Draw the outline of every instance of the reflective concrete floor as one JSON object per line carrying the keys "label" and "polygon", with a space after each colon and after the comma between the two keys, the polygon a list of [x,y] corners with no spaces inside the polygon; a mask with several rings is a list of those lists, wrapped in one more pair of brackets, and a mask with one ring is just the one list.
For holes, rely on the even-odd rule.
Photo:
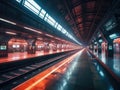
{"label": "reflective concrete floor", "polygon": [[84,49],[79,52],[62,61],[51,67],[42,72],[30,79],[14,88],[11,90],[115,90],[111,82],[108,78],[105,72],[101,66],[95,61],[91,60],[91,55],[87,53],[88,52]]}
{"label": "reflective concrete floor", "polygon": [[118,53],[114,53],[114,57],[112,58],[106,56],[105,53],[101,53],[103,54],[99,55],[99,57],[102,61],[102,62],[108,66],[120,79],[120,54]]}
{"label": "reflective concrete floor", "polygon": [[20,52],[10,53],[9,52],[8,57],[4,57],[0,58],[0,63],[10,62],[18,60],[22,60],[28,58],[37,57],[38,56],[42,56],[50,54],[62,52],[67,51],[69,50],[65,50],[59,51],[60,50],[54,51],[50,50],[52,51],[47,52],[41,51],[36,51],[36,53],[34,54],[29,54],[26,52]]}

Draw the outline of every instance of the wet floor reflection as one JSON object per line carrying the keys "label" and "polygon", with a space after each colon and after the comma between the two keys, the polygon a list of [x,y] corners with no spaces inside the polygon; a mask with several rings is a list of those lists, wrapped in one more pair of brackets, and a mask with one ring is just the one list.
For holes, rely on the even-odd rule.
{"label": "wet floor reflection", "polygon": [[[98,62],[94,61],[93,64],[94,62],[94,67],[96,70],[97,71],[95,77],[98,77],[96,78],[94,79],[98,81],[96,83],[95,81],[95,86],[96,90],[115,90],[107,75],[103,68],[100,66]],[[99,86],[102,85],[103,87],[103,88]],[[103,81],[102,82],[102,83],[99,82]],[[95,74],[95,71],[94,72]]]}
{"label": "wet floor reflection", "polygon": [[[62,77],[61,82],[60,82],[61,84],[59,84],[59,86],[55,90],[66,90],[68,82],[71,82],[71,79],[70,79],[71,78],[73,73],[74,73],[74,70],[76,68],[78,59],[79,60],[78,58],[79,58],[79,55],[82,53],[79,53],[79,55],[77,55],[77,57],[75,58],[74,62],[73,62],[70,64],[70,68],[67,68],[66,72],[63,77]],[[72,82],[73,82],[73,81]],[[50,90],[50,89],[49,90]]]}
{"label": "wet floor reflection", "polygon": [[[11,90],[114,90],[114,89],[106,74],[106,73],[102,67],[95,61],[92,62],[90,58],[90,63],[88,60],[90,57],[90,54],[88,55],[85,54],[85,52],[80,52],[76,54],[73,54],[75,55],[69,57],[57,64],[51,67],[44,71],[32,78],[20,85],[13,89]],[[89,56],[89,58],[85,58],[88,56]]]}
{"label": "wet floor reflection", "polygon": [[115,54],[114,56],[113,63],[113,69],[116,74],[120,77],[120,55],[119,54]]}
{"label": "wet floor reflection", "polygon": [[104,64],[107,64],[107,55],[104,53],[101,54],[101,59]]}
{"label": "wet floor reflection", "polygon": [[104,54],[106,53],[102,53],[101,56],[102,57],[99,57],[103,63],[107,65],[116,75],[120,77],[120,54],[115,53],[113,58],[107,57],[108,56]]}
{"label": "wet floor reflection", "polygon": [[[68,73],[65,74],[66,70],[68,69],[70,63],[73,59],[74,58],[81,52],[79,52],[75,54],[58,63],[42,72],[34,77],[30,79],[24,83],[20,85],[13,89],[11,90],[57,90],[55,86],[56,85],[50,85],[58,81],[59,79],[61,84],[60,83],[59,88],[58,90],[60,89],[61,90],[66,86],[67,82],[66,80],[70,78],[71,77],[69,77],[72,71],[70,70],[73,70],[77,63],[74,63],[72,67],[70,69]],[[61,79],[61,75],[62,77],[64,73],[66,76],[64,77],[66,78]],[[51,87],[52,86],[54,87]]]}

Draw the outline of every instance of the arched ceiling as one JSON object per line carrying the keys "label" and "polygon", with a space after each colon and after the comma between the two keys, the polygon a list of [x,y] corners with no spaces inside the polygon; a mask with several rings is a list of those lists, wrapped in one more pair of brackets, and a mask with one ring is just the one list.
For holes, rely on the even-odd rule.
{"label": "arched ceiling", "polygon": [[91,38],[97,27],[104,16],[110,7],[111,7],[112,3],[113,0],[35,0],[38,4],[42,4],[40,5],[47,10],[45,11],[47,11],[55,18],[60,20],[58,21],[64,25],[62,26],[67,28],[72,32],[70,33],[74,33],[74,37],[75,35],[77,39],[78,37],[78,40],[82,41],[82,42],[87,44]]}

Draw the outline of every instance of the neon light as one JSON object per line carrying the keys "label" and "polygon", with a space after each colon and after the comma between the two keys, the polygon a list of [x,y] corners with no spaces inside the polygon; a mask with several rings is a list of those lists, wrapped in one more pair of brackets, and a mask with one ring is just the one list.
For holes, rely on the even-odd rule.
{"label": "neon light", "polygon": [[94,42],[94,44],[97,44],[97,42]]}
{"label": "neon light", "polygon": [[58,24],[57,29],[57,30],[61,31],[62,27],[60,24]]}
{"label": "neon light", "polygon": [[103,40],[101,39],[99,41],[101,44]]}
{"label": "neon light", "polygon": [[115,26],[116,28],[117,23],[116,25],[116,21],[114,17],[110,19],[104,26],[105,30],[108,31],[112,30]]}
{"label": "neon light", "polygon": [[39,14],[39,10],[42,8],[38,5],[37,4],[37,3],[32,0],[26,1],[28,0],[25,0],[24,6],[34,13],[38,15]]}
{"label": "neon light", "polygon": [[116,34],[112,34],[108,36],[112,39],[114,39],[118,37],[118,35]]}
{"label": "neon light", "polygon": [[36,32],[40,34],[42,34],[42,32],[36,30],[28,27],[23,27],[26,29],[31,31]]}
{"label": "neon light", "polygon": [[58,25],[58,23],[56,22],[54,27],[56,28]]}
{"label": "neon light", "polygon": [[5,33],[13,35],[16,35],[16,33],[12,32],[5,32]]}
{"label": "neon light", "polygon": [[6,22],[11,24],[15,25],[17,24],[13,22],[2,18],[0,18],[0,21]]}
{"label": "neon light", "polygon": [[62,29],[62,33],[65,34],[67,32],[63,27]]}
{"label": "neon light", "polygon": [[52,35],[46,34],[45,35],[49,37],[54,37]]}
{"label": "neon light", "polygon": [[43,8],[40,12],[39,17],[43,19],[46,13],[46,12]]}
{"label": "neon light", "polygon": [[[73,37],[66,34],[66,33],[70,34],[64,29],[62,30],[63,27],[54,20],[54,18],[53,18],[47,13],[46,12],[46,11],[39,6],[34,0],[26,0],[23,2],[23,6],[24,6],[28,9],[34,13],[42,19],[55,28],[57,28],[57,30],[61,31],[61,32],[74,41],[80,45],[82,44],[80,43],[74,38]],[[16,0],[17,2],[20,0]],[[36,31],[35,30],[35,32],[36,32]]]}
{"label": "neon light", "polygon": [[15,0],[19,3],[22,1],[20,0]]}
{"label": "neon light", "polygon": [[104,77],[104,73],[101,71],[99,72],[102,77]]}

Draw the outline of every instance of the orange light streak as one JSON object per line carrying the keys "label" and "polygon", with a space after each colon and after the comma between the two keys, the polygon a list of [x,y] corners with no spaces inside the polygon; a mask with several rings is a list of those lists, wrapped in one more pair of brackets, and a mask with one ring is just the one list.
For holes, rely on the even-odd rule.
{"label": "orange light streak", "polygon": [[32,89],[37,85],[44,80],[54,72],[59,69],[64,65],[70,63],[73,59],[74,58],[79,54],[82,50],[81,51],[73,55],[68,58],[67,58],[62,61],[47,69],[39,74],[28,80],[14,88],[11,90],[31,90]]}

